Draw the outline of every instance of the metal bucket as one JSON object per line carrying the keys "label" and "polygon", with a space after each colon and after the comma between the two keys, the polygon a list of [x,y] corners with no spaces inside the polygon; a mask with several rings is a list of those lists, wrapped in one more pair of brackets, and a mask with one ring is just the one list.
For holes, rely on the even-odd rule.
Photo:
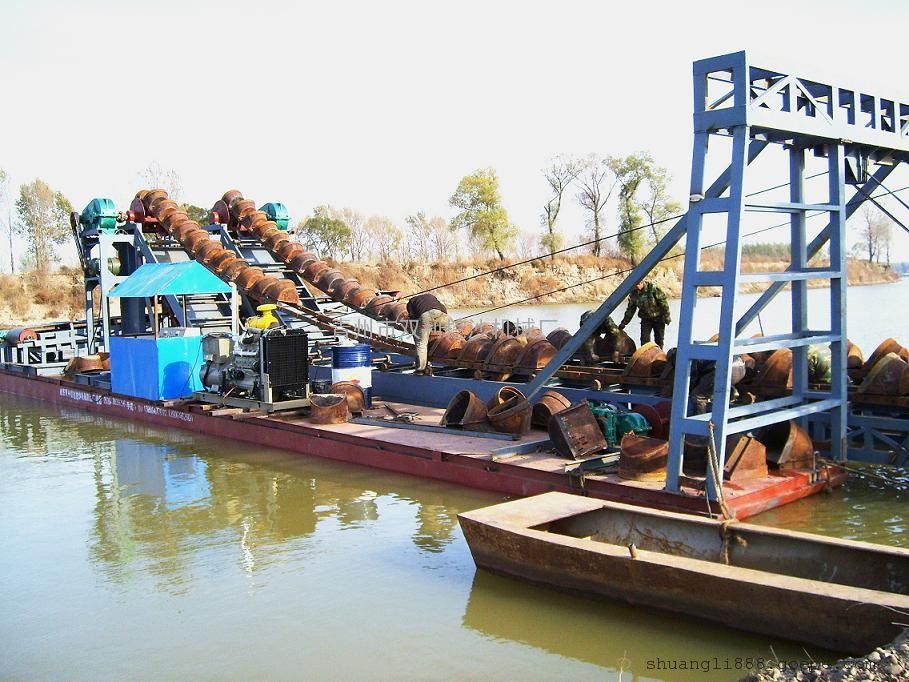
{"label": "metal bucket", "polygon": [[486,406],[475,394],[467,390],[462,390],[452,398],[441,420],[441,425],[447,427],[457,427],[468,430],[485,430],[489,425]]}
{"label": "metal bucket", "polygon": [[340,394],[311,395],[310,401],[311,405],[310,418],[313,423],[322,424],[333,424],[346,423],[349,417],[348,406],[346,395]]}

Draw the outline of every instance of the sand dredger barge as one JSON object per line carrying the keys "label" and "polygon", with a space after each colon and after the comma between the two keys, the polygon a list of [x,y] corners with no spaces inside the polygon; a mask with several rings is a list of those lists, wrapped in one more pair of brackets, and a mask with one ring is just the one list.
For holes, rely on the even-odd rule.
{"label": "sand dredger barge", "polygon": [[[527,329],[516,335],[464,321],[431,339],[432,377],[413,376],[413,349],[404,293],[368,288],[293,240],[282,203],[257,204],[237,190],[228,191],[213,204],[208,225],[193,221],[162,189],[141,190],[122,211],[109,199],[93,199],[71,222],[85,275],[86,321],[5,332],[0,390],[89,410],[518,495],[558,490],[670,510],[745,517],[841,483],[846,457],[904,465],[909,455],[909,350],[889,338],[866,359],[846,338],[845,222],[884,182],[909,151],[906,104],[749,65],[744,52],[695,63],[695,149],[689,210],[577,332]],[[685,276],[678,350],[669,354],[650,343],[638,349],[630,339],[598,340],[599,362],[578,353],[630,290],[685,237]],[[748,211],[782,213],[792,220],[792,259],[783,273],[741,273],[742,215]],[[786,169],[788,197],[754,203],[744,192],[747,168],[760,155],[778,155]],[[745,339],[740,332],[787,284],[792,302],[791,332]],[[723,302],[714,339],[695,339],[691,320],[699,287],[719,288]],[[719,270],[703,270],[699,259],[706,216],[723,218],[726,256]],[[808,328],[806,294],[811,279],[829,283],[831,319],[825,329]],[[756,277],[769,283],[764,295],[739,319],[734,316],[738,284]],[[729,165],[712,179],[706,176],[709,137],[725,138]],[[825,165],[828,181],[819,196],[809,196],[804,173],[808,153]],[[827,348],[830,376],[809,375],[809,348]],[[828,223],[812,237],[805,216],[825,212]],[[255,315],[260,304],[272,304],[277,327]],[[353,374],[339,372],[351,352],[361,353]],[[829,264],[808,263],[826,245]],[[257,318],[240,332],[239,319]]]}

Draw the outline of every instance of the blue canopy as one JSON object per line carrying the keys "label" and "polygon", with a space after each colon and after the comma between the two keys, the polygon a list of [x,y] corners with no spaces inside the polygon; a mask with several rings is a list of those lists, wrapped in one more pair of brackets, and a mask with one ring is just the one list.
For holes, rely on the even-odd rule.
{"label": "blue canopy", "polygon": [[117,297],[148,298],[158,295],[182,295],[224,293],[230,292],[230,286],[196,261],[172,263],[148,263],[141,266],[124,281],[115,287],[110,294],[111,298]]}

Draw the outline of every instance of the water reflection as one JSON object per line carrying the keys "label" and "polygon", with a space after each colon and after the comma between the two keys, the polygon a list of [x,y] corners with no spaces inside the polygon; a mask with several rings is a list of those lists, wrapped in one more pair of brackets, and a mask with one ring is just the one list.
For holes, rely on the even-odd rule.
{"label": "water reflection", "polygon": [[[696,619],[694,614],[681,616],[657,610],[535,586],[479,569],[474,578],[462,622],[464,627],[495,640],[515,642],[604,668],[612,679],[663,680],[738,679],[748,672],[735,669],[736,659],[778,656],[784,659],[805,659],[805,651],[800,645],[785,641],[760,637]],[[808,653],[816,660],[836,660],[836,654],[811,648]]]}
{"label": "water reflection", "polygon": [[43,416],[33,403],[6,396],[0,402],[0,421],[7,450],[45,457],[83,457],[92,460],[95,503],[90,555],[113,581],[125,581],[142,566],[161,578],[160,588],[178,592],[190,579],[195,564],[204,563],[203,554],[211,548],[234,547],[233,558],[246,572],[254,573],[286,560],[287,553],[296,548],[312,550],[305,542],[325,526],[327,532],[358,529],[376,523],[390,498],[413,510],[411,540],[421,552],[438,553],[451,544],[457,531],[457,512],[431,484],[418,500],[402,496],[394,478],[382,486],[385,475],[353,466],[338,475],[338,465],[240,444],[231,444],[174,429],[168,430],[65,408],[59,409],[59,418]]}

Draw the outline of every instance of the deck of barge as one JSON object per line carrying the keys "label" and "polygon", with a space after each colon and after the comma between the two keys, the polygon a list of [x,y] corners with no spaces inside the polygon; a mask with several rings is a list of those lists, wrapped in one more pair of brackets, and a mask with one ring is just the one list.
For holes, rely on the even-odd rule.
{"label": "deck of barge", "polygon": [[[315,425],[302,413],[259,413],[219,408],[192,401],[155,402],[113,394],[107,389],[74,382],[62,376],[33,376],[0,368],[0,391],[113,416],[139,420],[301,453],[465,485],[513,496],[525,496],[555,490],[662,509],[706,515],[708,503],[695,478],[677,494],[665,491],[661,482],[627,481],[613,473],[569,472],[577,463],[548,450],[547,433],[536,430],[515,440],[476,436],[439,427],[443,409],[393,402],[389,411],[379,399],[365,416],[376,418],[377,424],[351,423],[332,425]],[[842,483],[846,472],[834,467],[821,472],[789,471],[737,484],[727,482],[724,488],[728,507],[739,520]],[[422,429],[402,428],[379,421],[395,412],[416,412],[414,423]]]}

